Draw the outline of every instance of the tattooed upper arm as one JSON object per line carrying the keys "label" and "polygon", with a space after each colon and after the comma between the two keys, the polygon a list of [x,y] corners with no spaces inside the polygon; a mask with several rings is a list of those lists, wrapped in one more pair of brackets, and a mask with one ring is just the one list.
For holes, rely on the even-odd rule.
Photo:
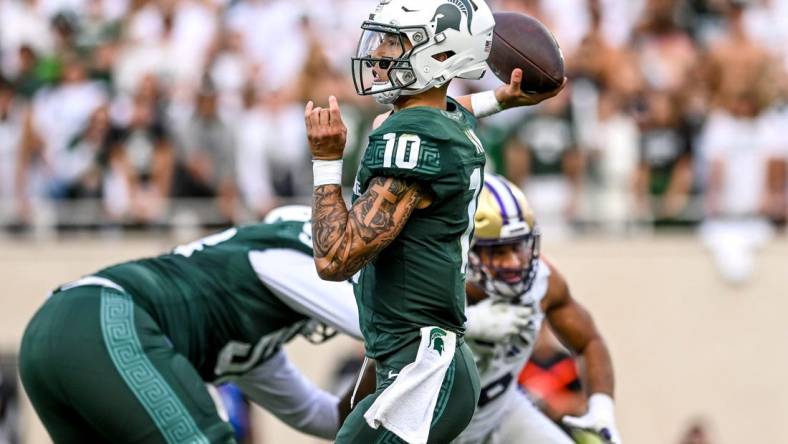
{"label": "tattooed upper arm", "polygon": [[375,257],[382,250],[399,234],[413,211],[423,205],[423,201],[430,198],[419,184],[402,179],[389,177],[377,177],[372,179],[365,193],[357,199],[350,211],[346,210],[339,185],[326,185],[315,188],[314,193],[312,231],[315,261],[318,273],[324,280],[343,280],[349,278]]}

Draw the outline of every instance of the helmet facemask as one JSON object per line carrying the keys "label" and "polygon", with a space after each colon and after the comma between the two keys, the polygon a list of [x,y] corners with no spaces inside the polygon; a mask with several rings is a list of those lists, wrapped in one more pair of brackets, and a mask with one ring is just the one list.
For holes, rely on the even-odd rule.
{"label": "helmet facemask", "polygon": [[[356,57],[352,57],[352,64],[354,83],[358,95],[373,95],[378,102],[384,104],[391,104],[400,96],[403,90],[408,88],[416,83],[417,79],[410,61],[410,57],[414,49],[425,43],[427,34],[425,29],[420,27],[405,28],[370,22],[365,22],[362,26],[363,31],[358,45]],[[410,42],[417,41],[415,45]]]}
{"label": "helmet facemask", "polygon": [[[469,277],[470,282],[481,288],[492,298],[509,302],[516,302],[524,294],[530,290],[538,270],[540,250],[540,233],[536,229],[529,234],[518,238],[476,242],[469,254],[469,263],[472,271]],[[500,261],[498,255],[513,254],[518,255],[519,261],[515,266],[510,267],[495,265]]]}

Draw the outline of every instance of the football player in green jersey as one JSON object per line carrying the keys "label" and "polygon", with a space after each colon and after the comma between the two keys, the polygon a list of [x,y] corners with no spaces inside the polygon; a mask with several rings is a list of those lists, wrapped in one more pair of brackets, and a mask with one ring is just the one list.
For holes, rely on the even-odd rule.
{"label": "football player in green jersey", "polygon": [[[495,19],[483,0],[383,0],[362,26],[363,31],[353,63],[354,79],[358,94],[373,95],[377,101],[393,105],[393,113],[372,132],[354,185],[352,209],[348,210],[341,194],[341,161],[347,135],[336,99],[330,96],[327,110],[308,102],[305,112],[308,139],[314,162],[313,234],[316,270],[325,280],[353,280],[367,357],[377,360],[377,391],[362,400],[339,431],[337,443],[406,442],[447,443],[457,436],[469,422],[479,395],[479,379],[471,353],[463,341],[467,257],[477,197],[482,185],[485,160],[484,148],[474,132],[475,116],[501,110],[499,98],[493,91],[463,102],[473,110],[446,96],[452,78],[478,79],[484,74]],[[554,95],[557,91],[536,97],[518,94],[524,104],[532,104]]]}
{"label": "football player in green jersey", "polygon": [[231,427],[221,420],[204,383],[232,381],[251,399],[293,427],[312,435],[332,439],[349,409],[334,396],[318,389],[291,365],[281,346],[297,335],[312,333],[321,323],[360,339],[357,312],[350,284],[322,281],[313,266],[309,207],[285,207],[271,213],[266,223],[234,228],[176,248],[169,254],[115,265],[58,288],[35,315],[25,331],[20,352],[20,374],[24,386],[39,417],[55,443],[234,443]]}

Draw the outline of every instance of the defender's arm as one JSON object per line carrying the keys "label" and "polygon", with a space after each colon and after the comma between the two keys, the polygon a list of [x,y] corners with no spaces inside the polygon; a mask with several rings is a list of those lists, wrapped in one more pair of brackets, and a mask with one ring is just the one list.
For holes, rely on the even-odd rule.
{"label": "defender's arm", "polygon": [[557,337],[574,352],[584,357],[589,388],[588,410],[586,414],[580,417],[567,416],[562,419],[563,423],[571,428],[594,431],[612,444],[621,444],[621,438],[616,426],[613,397],[614,389],[614,376],[611,356],[603,339],[599,333],[589,312],[572,298],[566,281],[556,268],[546,261],[551,270],[548,292],[543,302],[546,315]]}
{"label": "defender's arm", "polygon": [[546,315],[555,334],[570,350],[579,355],[583,356],[586,366],[590,393],[602,393],[612,397],[614,393],[614,375],[612,361],[609,351],[589,312],[572,297],[565,279],[556,268],[546,261],[551,270],[548,292],[544,300]]}

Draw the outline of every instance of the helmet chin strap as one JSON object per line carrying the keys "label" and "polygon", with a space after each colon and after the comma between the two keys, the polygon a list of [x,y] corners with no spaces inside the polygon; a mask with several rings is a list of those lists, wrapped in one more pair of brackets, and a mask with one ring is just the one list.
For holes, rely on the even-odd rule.
{"label": "helmet chin strap", "polygon": [[[400,97],[404,95],[409,96],[419,94],[430,88],[428,87],[418,90],[405,89],[401,87],[389,91],[373,94],[373,96],[378,103],[386,105],[389,105],[393,103]],[[408,84],[414,80],[414,73],[407,71],[399,72],[395,74],[396,79],[401,85]]]}
{"label": "helmet chin strap", "polygon": [[389,91],[373,94],[374,99],[377,103],[385,105],[389,105],[393,103],[400,97],[401,93],[401,89],[397,89]]}

